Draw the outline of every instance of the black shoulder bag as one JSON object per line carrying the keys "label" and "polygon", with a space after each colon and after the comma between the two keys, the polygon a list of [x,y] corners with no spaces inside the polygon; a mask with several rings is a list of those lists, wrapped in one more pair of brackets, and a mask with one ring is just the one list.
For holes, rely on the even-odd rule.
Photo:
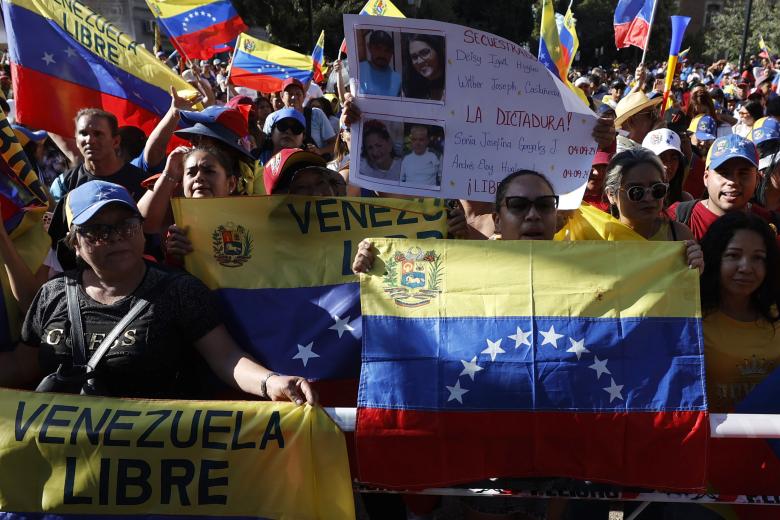
{"label": "black shoulder bag", "polygon": [[78,302],[78,285],[76,279],[69,276],[66,280],[66,294],[69,319],[71,327],[70,333],[73,353],[73,361],[71,365],[61,364],[54,373],[50,374],[43,379],[36,388],[36,392],[53,392],[88,395],[105,395],[99,384],[94,378],[94,370],[104,356],[110,349],[116,339],[133,320],[150,305],[149,300],[143,297],[139,297],[138,301],[117,325],[106,336],[87,363],[86,358],[86,351],[84,343],[83,325]]}

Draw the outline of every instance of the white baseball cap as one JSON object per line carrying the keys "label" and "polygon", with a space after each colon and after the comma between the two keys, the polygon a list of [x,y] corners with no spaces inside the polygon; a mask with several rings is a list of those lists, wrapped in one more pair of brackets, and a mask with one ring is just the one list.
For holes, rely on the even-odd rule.
{"label": "white baseball cap", "polygon": [[681,140],[677,133],[669,129],[663,128],[649,132],[641,143],[642,147],[648,149],[659,156],[664,152],[670,150],[674,150],[682,155],[681,148]]}

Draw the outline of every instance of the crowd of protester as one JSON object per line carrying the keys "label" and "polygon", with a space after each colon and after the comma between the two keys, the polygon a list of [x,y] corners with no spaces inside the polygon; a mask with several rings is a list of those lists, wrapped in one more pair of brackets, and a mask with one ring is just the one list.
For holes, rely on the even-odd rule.
{"label": "crowd of protester", "polygon": [[[192,398],[201,394],[197,379],[199,359],[228,384],[261,398],[315,404],[317,396],[305,378],[271,372],[242,351],[224,326],[218,304],[203,283],[183,271],[183,258],[193,250],[186,231],[172,222],[171,197],[202,198],[284,193],[320,196],[394,196],[365,191],[350,184],[351,125],[361,117],[357,101],[349,94],[342,61],[333,63],[332,92],[324,94],[321,86],[287,78],[276,93],[265,94],[232,85],[227,73],[228,59],[217,58],[183,65],[158,52],[199,94],[187,100],[172,89],[170,108],[149,137],[134,127],[119,127],[115,115],[94,107],[84,107],[75,119],[73,136],[59,136],[13,124],[18,138],[53,198],[49,225],[52,249],[37,273],[26,267],[4,229],[0,226],[0,249],[13,295],[26,313],[19,344],[1,353],[0,384],[34,389],[44,376],[84,362],[138,302],[145,302],[95,370],[96,393],[115,396]],[[592,135],[598,146],[583,202],[607,213],[645,240],[685,242],[683,263],[700,272],[709,404],[712,412],[729,412],[780,360],[777,224],[780,220],[780,102],[776,90],[780,61],[752,57],[744,70],[722,60],[708,66],[684,62],[662,116],[664,65],[599,67],[572,72],[572,83],[583,91],[599,118]],[[572,215],[558,210],[558,199],[549,180],[539,172],[521,169],[505,178],[498,187],[494,204],[465,200],[449,201],[448,238],[476,240],[551,240]],[[376,176],[401,175],[402,164],[382,123],[367,120],[361,168],[376,172]],[[466,505],[471,518],[509,518],[516,506],[493,503],[486,511],[479,503]],[[370,271],[376,254],[370,241],[362,242],[352,267],[357,274]],[[13,122],[13,92],[8,81],[0,83],[6,98],[0,104]],[[83,341],[73,332],[74,314],[81,319]],[[740,370],[747,363],[762,370]],[[191,110],[197,102],[206,108]]]}

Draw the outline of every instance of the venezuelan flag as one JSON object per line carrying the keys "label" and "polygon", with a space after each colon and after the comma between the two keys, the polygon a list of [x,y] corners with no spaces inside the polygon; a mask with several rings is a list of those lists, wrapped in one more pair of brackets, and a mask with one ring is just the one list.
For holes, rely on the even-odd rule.
{"label": "venezuelan flag", "polygon": [[87,107],[102,108],[115,114],[120,124],[140,127],[148,134],[170,106],[170,87],[174,86],[184,95],[196,95],[191,86],[119,28],[77,0],[11,0],[1,2],[8,36],[17,119],[20,123],[66,136],[73,135],[75,115],[79,109]]}
{"label": "venezuelan flag", "polygon": [[614,15],[615,44],[618,49],[627,47],[632,45],[644,49],[646,48],[655,5],[655,0],[619,0]]}
{"label": "venezuelan flag", "polygon": [[[50,240],[41,223],[41,219],[48,206],[48,193],[39,180],[4,113],[0,109],[0,207],[5,228],[13,242],[18,254],[33,273],[38,270],[50,248]],[[0,275],[3,297],[0,301],[0,350],[11,350],[18,340],[23,313],[12,293],[6,270],[2,268]]]}
{"label": "venezuelan flag", "polygon": [[275,92],[281,90],[281,85],[284,80],[291,77],[305,83],[312,77],[312,57],[304,55],[252,37],[243,32],[238,38],[231,65],[229,74],[234,84],[254,89],[261,92]]}
{"label": "venezuelan flag", "polygon": [[235,40],[239,34],[248,29],[229,0],[147,0],[147,4],[162,28],[182,55],[189,59],[207,59],[217,53],[225,50],[224,45]]}
{"label": "venezuelan flag", "polygon": [[361,15],[394,17],[405,18],[404,14],[389,0],[368,0],[359,13]]}
{"label": "venezuelan flag", "polygon": [[762,35],[759,33],[759,45],[760,51],[759,56],[769,59],[771,58],[771,49],[766,43]]}
{"label": "venezuelan flag", "polygon": [[677,68],[680,53],[680,49],[687,26],[691,19],[690,17],[680,16],[671,16],[672,32],[670,44],[670,49],[664,87],[664,95],[662,105],[661,115],[663,115],[666,109]]}
{"label": "venezuelan flag", "polygon": [[565,43],[561,38],[556,20],[556,15],[552,6],[551,0],[543,0],[538,60],[545,65],[548,70],[571,90],[588,106],[588,101],[583,92],[571,84],[568,78],[569,68],[573,60],[578,42],[573,16],[570,9],[567,13],[569,20],[569,26],[566,30]]}
{"label": "venezuelan flag", "polygon": [[364,345],[356,432],[360,481],[385,487],[420,488],[471,482],[491,477],[555,476],[664,489],[701,489],[704,485],[704,463],[708,437],[698,275],[686,267],[681,243],[632,242],[430,241],[376,239],[378,254],[374,274],[361,277]]}
{"label": "venezuelan flag", "polygon": [[324,36],[324,29],[320,34],[312,53],[311,57],[312,65],[312,78],[315,83],[321,83],[324,79],[323,73],[324,61],[324,46],[325,34]]}
{"label": "venezuelan flag", "polygon": [[443,238],[447,218],[438,203],[395,199],[317,198],[273,196],[199,200],[177,198],[172,204],[177,225],[189,226],[194,252],[186,256],[187,270],[216,292],[222,303],[228,328],[241,345],[265,366],[280,373],[300,375],[316,381],[322,402],[334,406],[355,406],[362,333],[358,279],[350,270],[359,241],[375,235]]}

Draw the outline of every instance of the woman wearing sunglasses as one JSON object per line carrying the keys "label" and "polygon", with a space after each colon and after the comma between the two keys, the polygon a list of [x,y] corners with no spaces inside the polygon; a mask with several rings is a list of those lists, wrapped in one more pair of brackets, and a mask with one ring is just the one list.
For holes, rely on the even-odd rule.
{"label": "woman wearing sunglasses", "polygon": [[[557,228],[557,215],[558,197],[548,179],[540,173],[529,170],[520,170],[510,174],[499,183],[496,193],[496,200],[493,215],[495,234],[505,240],[552,240]],[[376,252],[370,240],[363,240],[359,245],[352,268],[355,273],[366,273],[370,271],[376,258]]]}
{"label": "woman wearing sunglasses", "polygon": [[[13,352],[3,352],[0,367],[0,383],[4,386],[24,386],[37,383],[45,374],[73,372],[73,366],[84,366],[105,339],[108,349],[99,361],[93,361],[92,393],[105,396],[151,398],[192,398],[198,394],[200,374],[195,369],[199,354],[219,378],[238,389],[267,399],[314,403],[315,398],[307,381],[303,378],[276,374],[258,364],[237,345],[224,327],[214,295],[202,282],[187,274],[176,274],[144,259],[143,220],[133,199],[124,187],[95,179],[82,185],[67,194],[66,210],[69,229],[67,242],[79,259],[79,267],[47,282],[36,295],[24,322],[20,343]],[[76,380],[76,386],[67,390],[78,392],[83,382]]]}
{"label": "woman wearing sunglasses", "polygon": [[638,148],[625,151],[615,155],[608,165],[605,189],[610,205],[610,213],[621,222],[648,240],[685,240],[694,238],[686,226],[670,221],[661,215],[664,201],[669,189],[669,183],[665,182],[664,165],[656,154],[646,149]]}

